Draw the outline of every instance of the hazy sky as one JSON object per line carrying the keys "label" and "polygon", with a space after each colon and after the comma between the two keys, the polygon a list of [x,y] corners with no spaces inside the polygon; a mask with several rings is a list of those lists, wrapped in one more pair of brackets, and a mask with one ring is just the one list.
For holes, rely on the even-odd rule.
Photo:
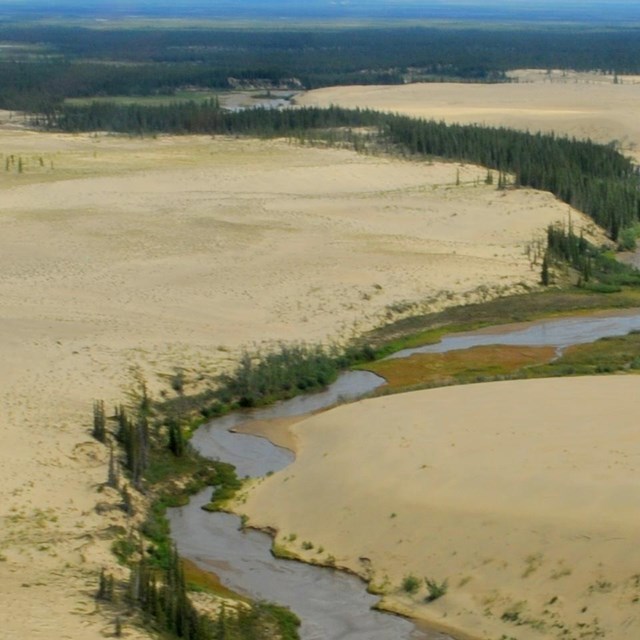
{"label": "hazy sky", "polygon": [[0,18],[11,10],[27,13],[49,13],[116,14],[177,15],[279,17],[344,17],[480,19],[485,18],[523,20],[529,19],[547,21],[560,20],[609,22],[640,21],[640,0],[275,0],[0,0]]}

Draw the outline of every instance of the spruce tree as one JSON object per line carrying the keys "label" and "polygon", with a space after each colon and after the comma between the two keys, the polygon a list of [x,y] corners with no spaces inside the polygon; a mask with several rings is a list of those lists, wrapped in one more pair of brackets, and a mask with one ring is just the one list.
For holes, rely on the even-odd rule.
{"label": "spruce tree", "polygon": [[107,484],[117,490],[119,487],[119,477],[117,465],[115,458],[112,444],[110,446],[110,451],[108,473],[108,477]]}
{"label": "spruce tree", "polygon": [[105,414],[104,403],[102,400],[94,401],[93,414],[93,427],[92,434],[95,439],[103,443],[106,441],[106,418]]}
{"label": "spruce tree", "polygon": [[184,437],[180,423],[174,418],[173,418],[168,421],[168,447],[175,457],[180,457],[184,454],[185,448],[185,444]]}
{"label": "spruce tree", "polygon": [[549,269],[549,264],[546,252],[542,262],[541,277],[541,283],[543,286],[547,286],[550,284]]}

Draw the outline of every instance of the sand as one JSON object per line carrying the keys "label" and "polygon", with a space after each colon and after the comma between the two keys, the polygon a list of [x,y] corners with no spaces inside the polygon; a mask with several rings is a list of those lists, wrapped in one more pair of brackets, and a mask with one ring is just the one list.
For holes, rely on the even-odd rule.
{"label": "sand", "polygon": [[[182,370],[190,387],[231,366],[241,349],[281,340],[341,341],[397,315],[475,300],[536,284],[540,267],[531,265],[524,251],[552,221],[566,219],[570,209],[548,194],[527,190],[499,192],[482,183],[486,170],[468,165],[419,163],[359,156],[347,151],[304,148],[285,143],[199,138],[130,139],[103,135],[56,135],[25,131],[19,118],[0,113],[0,326],[0,432],[4,441],[0,457],[0,627],[6,638],[93,640],[113,631],[113,615],[94,601],[100,567],[117,570],[109,549],[115,528],[126,526],[115,495],[106,488],[107,452],[90,438],[92,400],[102,398],[109,406],[126,398],[137,375],[144,376],[153,394],[170,390],[170,378]],[[336,538],[334,554],[347,557],[349,548]],[[466,100],[476,101],[476,88],[465,86]],[[405,569],[400,564],[388,567],[395,580]],[[142,637],[125,623],[130,638]],[[580,214],[572,212],[574,224],[581,224]]]}
{"label": "sand", "polygon": [[[640,442],[637,436],[637,417],[631,406],[640,389],[638,376],[487,383],[389,396],[342,406],[293,426],[300,445],[293,465],[255,485],[242,509],[256,526],[279,524],[278,543],[314,562],[334,562],[362,574],[386,594],[383,601],[388,608],[428,620],[437,628],[464,631],[477,638],[634,638],[640,633],[640,563],[637,552]],[[407,595],[400,585],[409,575],[449,583],[445,597],[427,604],[424,583],[416,595]],[[314,549],[304,551],[300,541],[312,542]]]}
{"label": "sand", "polygon": [[3,441],[0,463],[0,626],[8,637],[91,639],[113,629],[109,613],[93,616],[99,567],[112,567],[110,527],[126,525],[118,508],[101,515],[94,510],[98,501],[117,507],[117,497],[102,488],[107,476],[105,449],[90,438],[93,399],[104,399],[108,408],[125,399],[139,373],[157,395],[181,369],[189,385],[228,368],[242,348],[283,340],[340,341],[410,309],[428,309],[534,285],[540,274],[525,255],[525,248],[552,221],[566,218],[569,209],[548,194],[525,190],[500,192],[483,184],[485,169],[466,165],[417,163],[359,156],[350,151],[296,147],[285,143],[202,138],[133,139],[101,135],[56,135],[25,131],[4,113],[7,127],[0,132],[0,322],[3,338],[0,345],[0,431]]}
{"label": "sand", "polygon": [[[299,450],[295,464],[249,489],[247,502],[238,506],[254,526],[277,528],[277,542],[308,561],[338,565],[359,573],[384,595],[384,606],[464,637],[506,640],[544,638],[633,638],[640,632],[640,573],[636,548],[640,499],[637,480],[639,448],[634,401],[640,388],[638,376],[602,378],[523,381],[431,390],[355,403],[309,419],[289,429]],[[451,122],[476,123],[555,132],[615,144],[637,161],[640,130],[637,120],[638,78],[624,77],[621,84],[604,75],[547,73],[529,70],[516,73],[521,82],[498,86],[437,84],[396,87],[342,87],[312,91],[296,99],[299,104],[374,108]],[[429,604],[423,577],[448,585],[447,595]],[[411,597],[400,586],[408,575],[421,579],[419,592]],[[299,541],[310,541],[315,547],[305,550]]]}
{"label": "sand", "polygon": [[296,104],[310,106],[325,106],[334,105],[351,108],[360,107],[400,113],[438,121],[508,127],[522,130],[552,132],[579,138],[587,138],[606,144],[613,142],[625,153],[640,160],[640,122],[637,116],[637,106],[640,99],[640,79],[636,76],[621,77],[616,85],[613,76],[553,71],[549,76],[545,71],[523,70],[510,73],[518,83],[498,84],[467,84],[445,83],[413,84],[398,86],[357,86],[333,87],[311,91],[296,98]]}

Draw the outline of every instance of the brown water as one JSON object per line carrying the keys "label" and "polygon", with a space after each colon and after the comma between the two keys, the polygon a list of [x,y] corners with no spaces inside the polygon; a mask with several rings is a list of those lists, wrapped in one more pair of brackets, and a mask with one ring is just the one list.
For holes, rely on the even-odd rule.
{"label": "brown water", "polygon": [[[216,573],[227,586],[254,599],[266,599],[288,606],[302,619],[301,636],[304,640],[364,640],[447,639],[445,635],[420,630],[407,620],[372,610],[377,598],[366,593],[365,586],[358,578],[332,570],[275,558],[270,553],[271,537],[258,532],[239,532],[239,517],[227,514],[210,514],[200,508],[209,500],[211,489],[196,496],[186,507],[170,510],[169,515],[173,536],[183,556]],[[295,398],[261,410],[231,414],[200,427],[191,442],[203,455],[231,462],[241,476],[260,476],[286,467],[293,459],[292,453],[256,436],[230,433],[228,429],[248,421],[302,415],[368,394],[385,381],[369,372],[355,371],[345,373],[324,392]],[[611,313],[581,316],[492,328],[447,336],[438,344],[399,352],[389,357],[406,357],[414,353],[440,352],[490,344],[541,346],[555,346],[559,352],[569,345],[590,342],[606,336],[622,335],[640,328],[640,309]]]}

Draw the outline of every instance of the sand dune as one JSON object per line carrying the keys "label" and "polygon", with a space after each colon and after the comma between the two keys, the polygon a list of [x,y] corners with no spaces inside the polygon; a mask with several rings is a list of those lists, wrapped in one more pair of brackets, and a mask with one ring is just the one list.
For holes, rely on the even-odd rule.
{"label": "sand dune", "polygon": [[[640,450],[634,405],[640,386],[640,377],[619,377],[540,380],[482,384],[417,392],[358,402],[308,419],[292,428],[300,446],[293,465],[256,485],[241,508],[256,526],[279,524],[278,543],[313,561],[327,562],[330,553],[337,563],[365,576],[385,592],[386,606],[427,620],[439,627],[464,631],[477,638],[633,638],[640,632],[640,567],[636,550],[640,496],[637,479]],[[449,582],[446,596],[427,604],[424,584],[415,596],[406,595],[400,586],[407,575]],[[313,550],[303,550],[302,541],[313,543]]]}
{"label": "sand dune", "polygon": [[[341,407],[298,424],[292,431],[300,451],[294,465],[249,489],[248,501],[237,508],[249,515],[251,524],[278,528],[278,543],[310,561],[339,564],[365,576],[383,593],[386,607],[424,619],[435,627],[482,639],[595,638],[626,640],[640,633],[640,571],[636,565],[640,499],[637,480],[639,448],[634,407],[640,379],[632,377],[523,381],[441,389],[372,400]],[[394,87],[340,87],[309,92],[298,100],[299,104],[373,108],[454,122],[475,123],[563,133],[607,143],[612,141],[637,159],[640,136],[636,112],[640,89],[637,78],[623,78],[623,85],[603,76],[522,71],[520,84],[492,86],[443,84]],[[424,576],[441,583],[447,579],[448,593],[435,602],[427,603]],[[421,590],[411,597],[400,586],[408,575],[420,578]]]}
{"label": "sand dune", "polygon": [[[341,150],[304,149],[283,142],[161,137],[156,139],[55,135],[21,130],[22,123],[0,112],[0,627],[7,638],[92,640],[114,630],[108,613],[97,613],[94,598],[100,566],[115,566],[109,550],[111,528],[124,526],[115,497],[101,487],[106,478],[106,452],[89,438],[92,400],[103,397],[108,405],[122,399],[132,384],[132,369],[143,373],[154,392],[168,387],[168,377],[183,367],[190,382],[227,368],[243,345],[289,339],[342,340],[403,310],[434,309],[535,283],[539,268],[530,266],[524,246],[539,236],[549,222],[567,218],[569,209],[549,195],[527,190],[499,192],[482,183],[486,170],[471,165],[413,163],[360,156]],[[352,484],[340,499],[350,501],[335,532],[324,532],[313,512],[286,515],[277,501],[266,499],[261,518],[289,527],[289,520],[345,562],[370,554],[380,581],[386,572],[394,586],[407,570],[451,578],[451,596],[420,612],[439,619],[448,610],[459,612],[464,620],[477,620],[478,598],[489,598],[493,586],[504,579],[505,588],[485,604],[497,618],[514,597],[524,599],[538,616],[541,589],[526,597],[510,586],[519,582],[528,553],[536,557],[543,542],[531,546],[529,526],[536,512],[529,504],[510,542],[522,557],[504,569],[495,556],[473,555],[490,536],[450,524],[472,516],[457,502],[464,476],[432,476],[440,495],[458,507],[439,504],[442,531],[456,531],[454,564],[429,556],[404,553],[421,541],[422,550],[431,548],[431,540],[401,524],[418,507],[424,506],[428,491],[416,496],[414,477],[402,477],[399,452],[406,453],[424,415],[420,399],[406,403],[407,420],[394,431],[398,453],[376,460],[377,469],[398,460],[398,477],[385,490],[400,506],[391,508],[386,497],[372,508],[372,490],[381,479],[370,478],[372,461],[353,456],[350,468],[334,441],[316,451],[301,431],[302,450],[296,469],[309,465],[302,479],[324,471],[324,452],[342,465],[339,472]],[[419,115],[529,127],[542,126],[605,140],[616,138],[632,151],[639,132],[632,110],[637,90],[632,84],[576,88],[569,85],[543,92],[525,85],[346,88],[309,93],[303,100],[402,109]],[[610,625],[610,616],[595,602],[610,592],[627,603],[627,575],[609,569],[609,554],[626,554],[626,546],[593,546],[593,554],[604,554],[602,576],[589,596],[578,600]],[[582,569],[568,543],[540,561],[545,570],[535,568],[527,585],[555,570],[557,583],[581,588],[592,578],[593,562]],[[516,486],[487,520],[487,532],[498,535],[516,526],[506,515],[517,495]],[[475,494],[479,504],[494,504],[481,490],[500,484],[485,468]],[[355,423],[351,447],[362,434],[360,410],[366,404],[340,410]],[[378,532],[376,541],[355,536],[365,522]],[[634,492],[624,489],[619,513],[625,513]],[[388,399],[389,407],[399,410],[405,399]],[[500,400],[517,396],[499,386]],[[575,383],[568,381],[557,385],[569,393]],[[611,524],[605,521],[602,535],[610,536]],[[563,615],[575,602],[567,595]],[[286,499],[292,507],[299,505],[293,494]],[[465,589],[453,588],[469,576]],[[535,485],[547,496],[548,484]],[[303,496],[304,483],[293,483]]]}
{"label": "sand dune", "polygon": [[522,130],[551,132],[589,139],[606,144],[615,141],[622,150],[636,159],[640,158],[640,123],[637,117],[637,105],[640,98],[640,83],[637,77],[622,77],[622,84],[615,84],[612,77],[595,74],[555,73],[548,75],[543,71],[526,70],[512,73],[521,82],[495,85],[443,83],[413,84],[398,86],[353,86],[318,89],[299,96],[296,100],[299,105],[358,107],[394,112],[440,121],[508,127]]}
{"label": "sand dune", "polygon": [[277,340],[342,340],[417,302],[433,308],[463,300],[472,300],[538,281],[538,269],[530,265],[523,248],[552,221],[566,218],[569,209],[548,194],[529,191],[500,192],[483,184],[484,168],[361,157],[349,151],[302,148],[285,143],[201,138],[134,139],[104,136],[46,134],[10,129],[0,130],[0,248],[1,402],[0,423],[0,627],[8,638],[92,640],[113,629],[108,616],[94,615],[98,571],[102,565],[112,566],[109,527],[125,525],[120,510],[97,515],[95,503],[116,504],[116,498],[101,487],[107,475],[105,451],[89,436],[92,401],[102,397],[109,406],[124,399],[133,382],[132,369],[142,372],[154,392],[169,388],[168,379],[180,366],[190,381],[228,368],[242,346]]}

